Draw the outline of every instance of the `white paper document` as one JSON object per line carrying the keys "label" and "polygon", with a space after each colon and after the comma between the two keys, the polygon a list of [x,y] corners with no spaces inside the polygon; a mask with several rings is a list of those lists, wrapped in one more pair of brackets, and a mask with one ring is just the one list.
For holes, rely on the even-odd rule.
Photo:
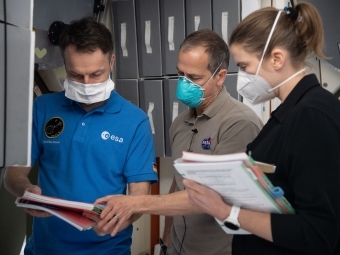
{"label": "white paper document", "polygon": [[[278,205],[268,193],[266,190],[264,190],[257,180],[257,178],[250,169],[246,168],[242,160],[227,162],[190,162],[177,159],[174,164],[175,167],[180,174],[185,178],[193,180],[203,185],[207,186],[216,191],[221,195],[225,202],[231,205],[237,205],[242,208],[273,213],[281,213]],[[217,220],[218,222],[227,233],[234,234],[250,234],[244,230],[234,231],[224,227],[223,223]]]}

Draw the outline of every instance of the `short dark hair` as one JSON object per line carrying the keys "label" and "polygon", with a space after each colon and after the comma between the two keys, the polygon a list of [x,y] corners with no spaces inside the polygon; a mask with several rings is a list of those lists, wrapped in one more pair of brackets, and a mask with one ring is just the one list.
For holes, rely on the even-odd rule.
{"label": "short dark hair", "polygon": [[93,52],[97,49],[100,49],[104,54],[109,53],[110,58],[113,52],[114,46],[111,33],[105,25],[101,23],[96,21],[91,17],[88,16],[81,19],[72,21],[62,32],[59,38],[59,45],[63,58],[65,49],[69,46],[75,46],[77,51],[85,53],[89,52]]}
{"label": "short dark hair", "polygon": [[[208,70],[212,73],[217,69],[221,63],[220,68],[228,69],[230,55],[228,46],[224,40],[215,32],[211,30],[207,29],[203,29],[194,32],[188,35],[182,43],[179,50],[186,51],[198,46],[201,46],[205,48],[206,52],[209,56]],[[223,62],[221,65],[222,60]]]}

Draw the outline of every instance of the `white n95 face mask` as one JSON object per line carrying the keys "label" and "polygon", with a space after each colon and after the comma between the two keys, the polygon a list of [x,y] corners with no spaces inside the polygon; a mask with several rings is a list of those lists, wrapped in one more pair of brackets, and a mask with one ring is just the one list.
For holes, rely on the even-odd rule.
{"label": "white n95 face mask", "polygon": [[245,98],[249,100],[251,104],[255,105],[275,98],[275,94],[270,85],[265,79],[258,75],[250,74],[247,73],[243,71],[239,70],[238,74],[237,85],[237,91]]}
{"label": "white n95 face mask", "polygon": [[81,83],[68,79],[64,80],[65,96],[70,99],[76,101],[80,103],[91,104],[107,100],[110,96],[111,92],[114,88],[114,83],[110,78],[104,82],[100,83],[92,84],[85,84]]}
{"label": "white n95 face mask", "polygon": [[241,95],[249,100],[251,104],[255,105],[275,98],[274,90],[285,84],[287,82],[292,79],[299,74],[303,72],[307,68],[303,68],[297,72],[276,86],[272,88],[266,80],[259,75],[255,75],[249,74],[243,71],[239,71],[238,75],[237,86],[238,91]]}

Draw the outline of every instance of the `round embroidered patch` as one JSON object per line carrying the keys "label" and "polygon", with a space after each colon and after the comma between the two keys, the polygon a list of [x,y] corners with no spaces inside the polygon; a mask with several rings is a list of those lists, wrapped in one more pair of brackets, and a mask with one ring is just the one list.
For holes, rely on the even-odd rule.
{"label": "round embroidered patch", "polygon": [[62,119],[58,117],[54,117],[50,119],[45,125],[44,131],[46,136],[49,138],[55,138],[59,136],[62,132],[64,127],[64,123]]}

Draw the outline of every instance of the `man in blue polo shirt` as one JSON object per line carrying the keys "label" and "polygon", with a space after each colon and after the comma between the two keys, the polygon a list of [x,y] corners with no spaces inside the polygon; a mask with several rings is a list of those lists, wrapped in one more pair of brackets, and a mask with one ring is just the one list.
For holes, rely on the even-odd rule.
{"label": "man in blue polo shirt", "polygon": [[[129,195],[140,195],[149,193],[151,183],[157,181],[157,174],[154,170],[154,158],[153,139],[147,115],[141,110],[120,96],[113,90],[114,84],[109,77],[114,64],[113,43],[110,31],[103,25],[90,18],[83,18],[68,25],[58,39],[68,78],[64,83],[65,91],[41,96],[34,100],[32,146],[32,163],[39,162],[39,175],[37,185],[33,185],[27,177],[32,167],[7,167],[5,175],[5,187],[16,196],[22,196],[26,190],[34,193],[76,201],[92,203],[98,198],[110,194],[125,194],[128,186]],[[27,241],[24,254],[44,255],[63,254],[110,254],[121,255],[130,254],[132,227],[131,223],[139,218],[141,214],[135,214],[120,228],[120,232],[114,237],[100,232],[95,223],[92,230],[81,232],[72,226],[42,211],[24,209],[34,217],[33,232]],[[119,214],[110,220],[119,222]]]}

